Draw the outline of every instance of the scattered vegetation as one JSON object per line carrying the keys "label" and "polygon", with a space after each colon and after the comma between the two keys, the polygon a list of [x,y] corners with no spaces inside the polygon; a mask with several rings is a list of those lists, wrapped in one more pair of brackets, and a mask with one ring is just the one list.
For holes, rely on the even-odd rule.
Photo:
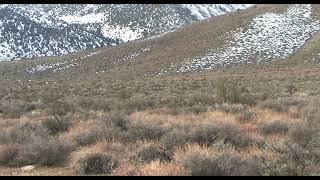
{"label": "scattered vegetation", "polygon": [[276,121],[274,122],[261,125],[260,129],[261,133],[265,134],[266,135],[282,134],[286,134],[288,132],[289,128],[287,124],[279,121]]}

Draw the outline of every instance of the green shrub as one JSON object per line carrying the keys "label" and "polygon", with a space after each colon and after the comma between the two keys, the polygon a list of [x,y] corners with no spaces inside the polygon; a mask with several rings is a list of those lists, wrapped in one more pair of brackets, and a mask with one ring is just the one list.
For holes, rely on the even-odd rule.
{"label": "green shrub", "polygon": [[72,105],[66,102],[58,101],[57,101],[53,102],[53,103],[49,105],[49,107],[48,111],[49,115],[58,116],[64,116],[68,114],[69,112],[71,113],[75,112],[75,107]]}
{"label": "green shrub", "polygon": [[19,101],[14,101],[10,102],[5,102],[0,104],[0,112],[5,115],[9,117],[10,118],[20,118],[20,116],[26,113],[36,109],[36,105],[31,103]]}
{"label": "green shrub", "polygon": [[55,115],[57,116],[52,116],[48,118],[48,119],[43,122],[43,124],[49,131],[51,135],[55,135],[62,132],[68,131],[72,124],[71,120],[66,116],[61,116]]}

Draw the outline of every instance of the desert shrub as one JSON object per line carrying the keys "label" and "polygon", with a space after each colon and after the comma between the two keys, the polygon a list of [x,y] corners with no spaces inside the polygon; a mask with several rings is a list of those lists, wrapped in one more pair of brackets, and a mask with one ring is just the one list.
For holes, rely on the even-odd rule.
{"label": "desert shrub", "polygon": [[306,102],[302,99],[292,98],[281,98],[277,99],[269,99],[265,101],[260,103],[258,106],[261,108],[266,109],[270,109],[277,112],[288,112],[289,108],[292,106],[298,106],[299,108],[305,106]]}
{"label": "desert shrub", "polygon": [[219,101],[220,99],[220,102],[227,103],[235,104],[236,103],[246,104],[251,106],[252,105],[256,105],[257,102],[255,97],[251,94],[249,92],[246,87],[240,86],[235,82],[222,78],[221,78],[217,80],[216,85],[216,94]]}
{"label": "desert shrub", "polygon": [[222,126],[220,130],[220,132],[218,138],[222,140],[225,144],[230,144],[237,148],[245,148],[249,146],[253,145],[257,143],[256,140],[249,136],[242,130],[238,127],[233,125],[229,125],[227,124],[223,126]]}
{"label": "desert shrub", "polygon": [[71,113],[75,112],[75,107],[72,105],[66,102],[60,101],[55,101],[49,105],[48,114],[51,115],[56,116],[54,115],[63,116],[70,112]]}
{"label": "desert shrub", "polygon": [[192,107],[188,107],[184,109],[184,112],[188,113],[199,114],[205,112],[207,112],[208,108],[206,106],[200,105],[193,105]]}
{"label": "desert shrub", "polygon": [[127,130],[128,128],[129,123],[129,119],[125,112],[117,110],[112,110],[107,117],[105,117],[106,124],[109,128],[110,127],[114,126],[119,128],[123,130]]}
{"label": "desert shrub", "polygon": [[320,129],[320,102],[318,101],[311,101],[307,106],[303,108],[302,113],[303,118],[305,119],[307,123],[310,128],[315,128]]}
{"label": "desert shrub", "polygon": [[167,149],[171,150],[175,147],[186,144],[191,141],[192,135],[193,135],[191,131],[190,132],[190,127],[186,126],[176,126],[178,127],[173,127],[170,131],[163,135],[160,140],[161,144],[164,144]]}
{"label": "desert shrub", "polygon": [[139,120],[138,122],[132,123],[127,131],[127,137],[126,139],[130,141],[143,140],[157,140],[161,138],[168,130],[167,128],[152,123],[148,123],[148,122],[143,120]]}
{"label": "desert shrub", "polygon": [[[307,147],[303,147],[296,143],[289,141],[281,144],[272,145],[271,148],[273,152],[278,153],[278,157],[266,160],[266,159],[260,157],[259,162],[262,166],[262,170],[261,174],[266,175],[282,175],[280,176],[287,175],[295,176],[316,175],[319,173],[319,168],[318,163],[320,159],[319,156],[320,154]],[[316,148],[319,149],[319,146]]]}
{"label": "desert shrub", "polygon": [[139,96],[137,97],[132,97],[126,100],[124,103],[123,107],[129,114],[135,111],[142,111],[148,109],[146,108],[151,108],[155,106],[156,104],[156,100],[154,99],[143,97],[139,97]]}
{"label": "desert shrub", "polygon": [[117,167],[118,163],[119,162],[110,155],[98,153],[92,153],[94,154],[89,154],[79,160],[78,164],[78,173],[82,175],[102,174],[109,174]]}
{"label": "desert shrub", "polygon": [[36,164],[49,166],[52,165],[56,165],[64,161],[72,150],[74,149],[74,145],[70,142],[61,140],[56,137],[50,136],[46,128],[38,124],[26,122],[27,123],[21,123],[11,129],[7,130],[4,134],[4,137],[1,138],[2,143],[9,144],[13,144],[14,150],[10,157],[9,165],[18,165],[20,166],[32,164]]}
{"label": "desert shrub", "polygon": [[167,133],[160,139],[160,142],[165,145],[167,149],[171,150],[178,146],[184,145],[190,143],[196,143],[209,145],[214,143],[217,141],[222,141],[227,144],[231,144],[238,148],[243,148],[254,144],[256,141],[247,135],[240,129],[234,126],[229,125],[225,124],[207,124],[203,123],[203,124],[188,125],[182,126],[177,126]]}
{"label": "desert shrub", "polygon": [[205,147],[189,146],[186,150],[182,151],[176,151],[174,158],[177,163],[181,165],[186,169],[190,171],[193,176],[230,176],[253,175],[258,175],[258,173],[255,162],[246,160],[241,158],[241,156],[236,153],[232,150],[227,147],[229,146],[211,147],[207,148]]}
{"label": "desert shrub", "polygon": [[256,97],[249,93],[244,93],[240,95],[239,99],[239,103],[244,104],[251,106],[253,106],[257,104],[257,100]]}
{"label": "desert shrub", "polygon": [[11,145],[1,145],[0,148],[0,165],[7,165],[10,161],[15,158],[18,152],[18,150],[15,146]]}
{"label": "desert shrub", "polygon": [[264,92],[263,91],[260,95],[259,93],[258,99],[262,101],[264,101],[273,97],[273,93],[272,92],[270,89],[265,89]]}
{"label": "desert shrub", "polygon": [[30,141],[23,144],[19,146],[19,149],[17,155],[10,163],[11,164],[22,166],[32,164],[37,164],[46,166],[57,165],[65,161],[68,157],[71,151],[74,150],[74,146],[72,143],[65,141],[55,139],[51,137],[46,138],[42,137],[33,137]]}
{"label": "desert shrub", "polygon": [[78,101],[79,106],[83,109],[86,110],[96,110],[96,111],[100,110],[105,111],[109,111],[111,110],[110,103],[108,100],[102,97],[96,98],[81,97]]}
{"label": "desert shrub", "polygon": [[258,105],[262,108],[267,108],[277,112],[285,112],[287,111],[286,107],[282,105],[280,101],[274,100],[268,99],[270,100],[267,100],[263,102],[260,104]]}
{"label": "desert shrub", "polygon": [[247,110],[248,108],[248,106],[240,104],[229,104],[223,103],[225,104],[217,105],[216,104],[215,109],[219,111],[222,111],[228,113],[239,113]]}
{"label": "desert shrub", "polygon": [[229,154],[228,153],[221,155],[218,159],[219,166],[220,166],[223,171],[223,175],[228,176],[256,176],[260,175],[259,171],[259,167],[260,165],[255,161],[251,159],[244,159],[239,155],[233,154]]}
{"label": "desert shrub", "polygon": [[165,163],[158,161],[154,161],[149,164],[141,165],[137,171],[137,175],[140,176],[189,176],[191,175],[190,172],[185,169],[185,168],[173,163]]}
{"label": "desert shrub", "polygon": [[242,112],[238,115],[236,117],[237,121],[239,121],[241,123],[246,123],[251,122],[255,120],[256,120],[256,114],[254,112],[250,111],[246,111]]}
{"label": "desert shrub", "polygon": [[304,126],[300,126],[295,128],[290,131],[290,136],[293,140],[295,142],[304,147],[308,145],[312,138],[315,134],[318,131],[307,128],[309,127]]}
{"label": "desert shrub", "polygon": [[121,133],[119,129],[115,128],[97,127],[95,127],[80,133],[75,136],[74,138],[78,146],[85,146],[93,144],[99,141],[111,139],[114,139],[121,138]]}
{"label": "desert shrub", "polygon": [[139,162],[145,163],[149,163],[152,161],[158,160],[162,162],[163,161],[167,161],[171,160],[170,154],[162,147],[158,145],[152,144],[148,144],[146,145],[142,145],[144,146],[140,147],[135,155],[135,159]]}
{"label": "desert shrub", "polygon": [[196,124],[192,125],[179,125],[175,126],[167,133],[161,137],[160,142],[165,145],[166,149],[172,150],[176,147],[190,143],[209,144],[214,143],[217,139],[219,135],[221,132],[220,127],[212,124]]}
{"label": "desert shrub", "polygon": [[227,98],[228,88],[226,83],[226,79],[224,78],[221,78],[217,79],[217,81],[215,87],[216,85],[216,93],[217,97],[220,102],[225,102]]}
{"label": "desert shrub", "polygon": [[9,102],[1,103],[0,105],[0,109],[1,113],[9,117],[10,118],[18,118],[22,115],[26,113],[36,109],[36,105],[31,103],[20,101],[11,101],[13,102]]}
{"label": "desert shrub", "polygon": [[47,119],[44,122],[43,120],[43,125],[48,129],[51,135],[55,135],[62,132],[68,131],[69,129],[72,125],[72,123],[69,117],[65,116],[61,116],[55,115],[57,116],[52,116]]}
{"label": "desert shrub", "polygon": [[216,176],[223,175],[223,171],[220,166],[219,168],[218,162],[216,159],[217,155],[212,153],[209,149],[197,147],[198,146],[194,147],[189,147],[184,151],[176,151],[174,156],[175,162],[182,166],[186,169],[190,171],[193,176]]}
{"label": "desert shrub", "polygon": [[121,163],[118,168],[117,168],[112,172],[111,176],[137,176],[138,174],[139,168],[141,167],[138,167],[130,163]]}
{"label": "desert shrub", "polygon": [[26,122],[19,122],[18,124],[13,127],[6,129],[5,129],[1,132],[0,141],[1,144],[12,144],[16,143],[18,144],[22,144],[29,140],[32,137],[45,137],[49,134],[46,128],[43,127],[43,126],[36,123]]}
{"label": "desert shrub", "polygon": [[297,126],[291,129],[289,133],[292,140],[300,146],[306,149],[308,149],[312,151],[320,148],[320,141],[319,134],[320,136],[320,131],[319,129],[310,127],[306,125],[297,125]]}
{"label": "desert shrub", "polygon": [[124,89],[117,91],[117,97],[121,98],[122,99],[126,99],[130,98],[133,94],[133,91],[128,89]]}
{"label": "desert shrub", "polygon": [[165,103],[169,108],[171,108],[184,107],[188,105],[188,98],[187,98],[184,96],[179,94],[179,95],[174,96],[166,100],[169,102]]}
{"label": "desert shrub", "polygon": [[235,103],[240,103],[241,97],[241,92],[242,94],[240,87],[234,82],[230,82],[227,87],[228,87],[227,90],[227,95],[228,96],[224,97],[224,101],[222,102]]}
{"label": "desert shrub", "polygon": [[215,96],[211,95],[212,94],[205,93],[201,92],[203,93],[197,93],[189,95],[191,96],[186,97],[187,100],[187,104],[185,105],[190,106],[200,105],[204,106],[206,105],[210,106],[214,105],[218,102]]}
{"label": "desert shrub", "polygon": [[261,133],[265,135],[280,134],[286,134],[288,132],[289,128],[287,124],[279,121],[275,121],[275,122],[264,124],[262,124],[260,128],[259,127]]}
{"label": "desert shrub", "polygon": [[293,94],[298,91],[297,87],[292,83],[288,84],[285,88],[285,91],[289,93],[289,94]]}

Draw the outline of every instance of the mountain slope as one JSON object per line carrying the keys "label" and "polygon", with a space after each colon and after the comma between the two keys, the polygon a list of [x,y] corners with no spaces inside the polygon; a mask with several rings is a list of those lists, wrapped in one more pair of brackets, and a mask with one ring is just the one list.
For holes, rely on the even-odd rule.
{"label": "mountain slope", "polygon": [[[290,62],[301,61],[298,59],[313,59],[312,62],[318,62],[319,56],[315,53],[307,53],[311,51],[316,52],[319,46],[317,35],[319,30],[318,5],[257,5],[246,10],[234,12],[195,23],[158,37],[133,41],[107,48],[102,48],[69,54],[65,56],[43,58],[27,61],[23,61],[12,63],[2,63],[0,69],[3,79],[10,78],[24,78],[31,79],[36,78],[61,79],[113,78],[121,78],[148,77],[161,76],[174,73],[220,70],[230,67],[248,66],[248,68],[263,65],[271,65],[282,61],[285,67]],[[277,17],[277,19],[272,19],[268,17]]]}
{"label": "mountain slope", "polygon": [[203,5],[165,5],[122,4],[116,5],[110,4],[78,5],[74,4],[68,5],[60,5],[43,4],[39,5],[1,5],[0,8],[0,61],[14,60],[21,59],[45,56],[54,56],[91,49],[110,46],[146,37],[149,37],[174,30],[184,25],[211,17],[240,9],[244,9],[252,5],[223,4]]}

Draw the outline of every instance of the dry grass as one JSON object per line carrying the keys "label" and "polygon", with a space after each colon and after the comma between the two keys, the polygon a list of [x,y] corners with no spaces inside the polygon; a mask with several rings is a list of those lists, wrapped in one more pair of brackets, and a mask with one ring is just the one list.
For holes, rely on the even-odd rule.
{"label": "dry grass", "polygon": [[182,167],[173,163],[162,163],[159,161],[154,161],[149,164],[143,165],[136,175],[141,176],[189,176],[191,175],[189,171]]}

